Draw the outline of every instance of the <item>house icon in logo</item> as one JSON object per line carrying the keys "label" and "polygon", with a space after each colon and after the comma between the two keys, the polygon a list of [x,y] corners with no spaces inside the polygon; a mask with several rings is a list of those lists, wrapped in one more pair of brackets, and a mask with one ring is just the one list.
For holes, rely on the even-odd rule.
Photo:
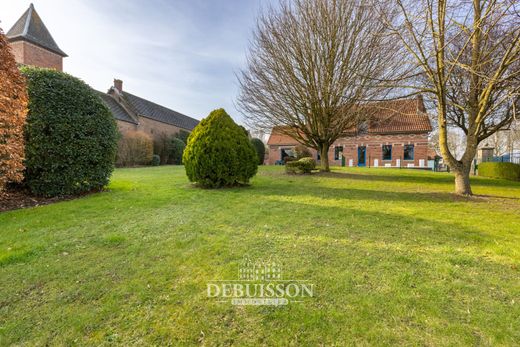
{"label": "house icon in logo", "polygon": [[239,279],[245,281],[273,281],[282,280],[282,267],[281,263],[274,261],[255,261],[251,260],[248,256],[245,256],[242,262],[239,266]]}

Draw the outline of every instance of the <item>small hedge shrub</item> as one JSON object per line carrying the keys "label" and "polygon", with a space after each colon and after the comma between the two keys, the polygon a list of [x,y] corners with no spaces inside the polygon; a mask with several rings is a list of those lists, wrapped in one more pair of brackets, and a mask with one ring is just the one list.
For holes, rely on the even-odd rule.
{"label": "small hedge shrub", "polygon": [[190,136],[190,132],[183,130],[181,130],[174,136],[179,139],[185,144],[187,144],[189,136]]}
{"label": "small hedge shrub", "polygon": [[116,162],[117,166],[126,166],[149,165],[153,158],[153,141],[149,135],[143,132],[137,131],[127,132],[120,140],[119,139]]}
{"label": "small hedge shrub", "polygon": [[160,166],[161,164],[161,157],[159,155],[155,154],[154,153],[152,160],[152,166]]}
{"label": "small hedge shrub", "polygon": [[170,144],[172,136],[164,133],[162,133],[155,137],[155,138],[153,142],[153,149],[154,155],[158,155],[160,158],[160,164],[167,164],[169,160],[170,148]]}
{"label": "small hedge shrub", "polygon": [[251,177],[255,175],[257,171],[258,158],[255,149],[243,129],[237,125],[224,109],[218,109],[213,111],[197,125],[189,137],[187,145],[183,155],[183,161],[187,175],[191,182],[196,182],[204,187],[214,188],[239,185],[248,183]]}
{"label": "small hedge shrub", "polygon": [[254,138],[250,140],[252,144],[255,148],[257,154],[258,160],[258,165],[262,165],[264,163],[265,153],[265,146],[262,140],[261,140],[257,138]]}
{"label": "small hedge shrub", "polygon": [[182,164],[182,157],[186,146],[185,143],[179,138],[175,137],[171,139],[169,151],[169,163],[176,165],[178,165]]}
{"label": "small hedge shrub", "polygon": [[306,157],[300,159],[296,161],[291,161],[286,163],[286,172],[292,174],[308,174],[312,172],[316,167],[316,163],[314,159],[310,157]]}
{"label": "small hedge shrub", "polygon": [[499,178],[510,180],[520,180],[520,165],[512,163],[492,162],[485,162],[478,165],[478,175],[486,177]]}
{"label": "small hedge shrub", "polygon": [[29,110],[25,135],[26,139],[25,162],[26,168],[25,181],[30,190],[35,194],[45,196],[71,195],[102,188],[108,183],[113,170],[118,136],[115,120],[109,110],[91,88],[82,81],[68,74],[54,70],[23,66],[21,70],[27,81],[29,101]]}
{"label": "small hedge shrub", "polygon": [[298,159],[294,157],[289,156],[285,156],[283,160],[284,164],[287,164],[289,162],[297,161]]}

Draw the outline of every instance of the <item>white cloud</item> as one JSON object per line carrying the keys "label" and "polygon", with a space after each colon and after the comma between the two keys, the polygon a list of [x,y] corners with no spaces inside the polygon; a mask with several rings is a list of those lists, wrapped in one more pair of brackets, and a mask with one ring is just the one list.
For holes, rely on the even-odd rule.
{"label": "white cloud", "polygon": [[[124,80],[124,88],[130,92],[199,119],[206,116],[213,108],[224,107],[239,122],[239,116],[232,106],[237,90],[234,74],[243,64],[248,41],[260,0],[250,1],[210,1],[204,0],[182,1],[153,0],[147,1],[110,0],[33,0],[35,8],[58,44],[70,56],[64,60],[64,70],[84,80],[94,88],[104,91],[111,86],[114,77]],[[29,2],[14,0],[0,0],[0,27],[7,31],[29,6]]]}

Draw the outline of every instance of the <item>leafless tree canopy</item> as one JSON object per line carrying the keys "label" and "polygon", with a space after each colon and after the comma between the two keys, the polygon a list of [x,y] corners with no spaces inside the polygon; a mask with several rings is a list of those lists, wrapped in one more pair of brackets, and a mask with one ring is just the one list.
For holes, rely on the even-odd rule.
{"label": "leafless tree canopy", "polygon": [[276,126],[303,144],[322,152],[322,169],[328,170],[327,152],[331,144],[347,130],[355,127],[362,117],[358,105],[379,95],[382,90],[377,88],[377,81],[383,79],[391,58],[388,36],[384,36],[385,24],[370,0],[302,0],[282,1],[279,8],[269,10],[259,18],[249,54],[247,68],[238,75],[241,91],[238,104],[251,127],[268,131]]}
{"label": "leafless tree canopy", "polygon": [[[471,194],[469,179],[469,171],[479,143],[500,129],[508,126],[518,113],[520,89],[519,77],[520,71],[520,4],[514,0],[394,0],[397,6],[393,17],[383,16],[387,9],[383,7],[381,12],[392,36],[396,39],[398,51],[404,54],[402,60],[410,69],[411,74],[394,79],[393,84],[430,94],[436,104],[438,117],[439,139],[442,155],[456,174],[456,192],[462,194]],[[456,158],[450,150],[448,143],[448,130],[450,125],[460,128],[466,136],[466,150],[460,159]],[[405,83],[406,77],[414,77]]]}

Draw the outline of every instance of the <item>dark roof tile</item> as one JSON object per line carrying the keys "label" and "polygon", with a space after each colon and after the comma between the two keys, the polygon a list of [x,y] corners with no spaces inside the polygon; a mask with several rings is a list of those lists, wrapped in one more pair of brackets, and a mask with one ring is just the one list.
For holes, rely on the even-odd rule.
{"label": "dark roof tile", "polygon": [[179,127],[191,131],[200,122],[197,120],[152,102],[129,93],[123,91],[123,96],[125,99],[132,107],[138,115],[144,117]]}
{"label": "dark roof tile", "polygon": [[40,17],[34,8],[32,3],[29,8],[20,18],[7,33],[6,35],[11,42],[22,40],[25,40],[55,53],[63,57],[67,57],[66,53],[61,50],[56,43]]}
{"label": "dark roof tile", "polygon": [[96,91],[104,103],[110,110],[114,118],[117,120],[123,121],[135,124],[137,124],[135,121],[126,111],[114,98],[107,94],[99,91]]}

